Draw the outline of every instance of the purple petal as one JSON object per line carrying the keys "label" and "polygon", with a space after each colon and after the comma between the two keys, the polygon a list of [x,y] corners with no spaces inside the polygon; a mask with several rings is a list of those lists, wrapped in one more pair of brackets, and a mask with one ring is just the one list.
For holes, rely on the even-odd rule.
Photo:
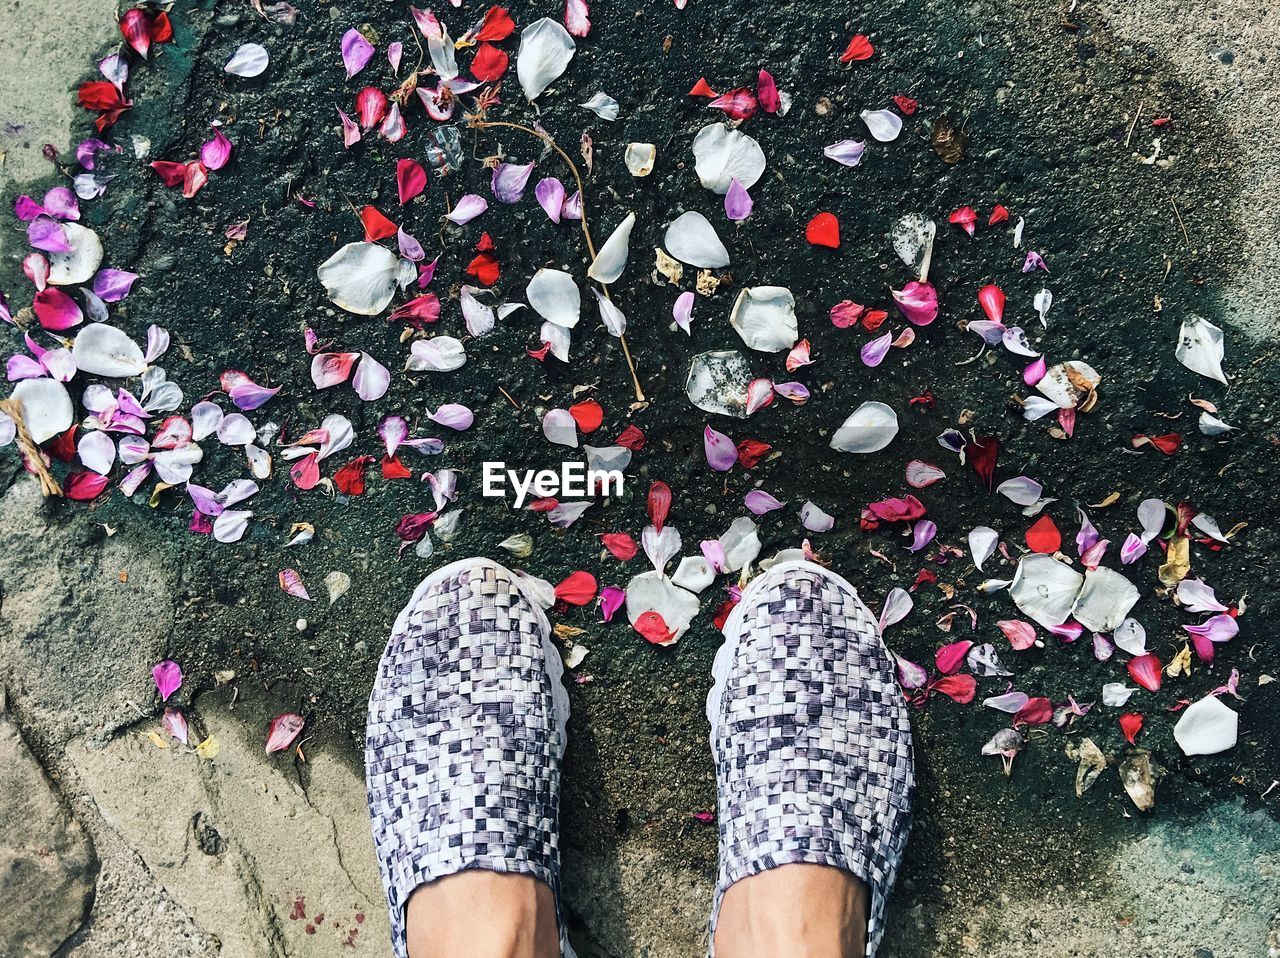
{"label": "purple petal", "polygon": [[403,258],[416,263],[425,259],[425,251],[417,239],[400,227],[397,232],[397,241],[400,254]]}
{"label": "purple petal", "polygon": [[737,178],[733,177],[725,195],[724,206],[727,218],[735,222],[741,222],[751,215],[753,208],[753,201],[747,190]]}
{"label": "purple petal", "polygon": [[499,163],[493,173],[491,181],[491,188],[494,195],[500,202],[510,204],[518,202],[521,198],[530,176],[534,168],[534,162],[526,165]]}
{"label": "purple petal", "polygon": [[535,187],[535,195],[538,202],[544,210],[551,221],[557,223],[561,222],[561,213],[565,198],[565,190],[561,181],[554,177],[547,177],[540,180]]}
{"label": "purple petal", "polygon": [[1148,545],[1137,534],[1129,533],[1120,551],[1121,562],[1125,565],[1131,564],[1141,558],[1148,550]]}
{"label": "purple petal", "polygon": [[343,35],[341,43],[341,53],[348,79],[359,73],[368,63],[374,52],[374,47],[357,29],[351,28]]}
{"label": "purple petal", "polygon": [[460,404],[444,404],[428,416],[433,422],[451,429],[462,431],[469,429],[474,424],[474,413],[467,406]]}
{"label": "purple petal", "polygon": [[860,351],[861,361],[867,366],[873,368],[878,366],[884,359],[892,345],[893,335],[889,332],[864,344]]}
{"label": "purple petal", "polygon": [[576,191],[565,200],[561,210],[561,217],[564,219],[577,220],[582,220],[582,197],[580,191]]}
{"label": "purple petal", "polygon": [[55,187],[47,191],[43,199],[43,204],[46,212],[57,219],[74,221],[80,219],[80,212],[77,199],[73,191],[66,187]]}
{"label": "purple petal", "polygon": [[1021,271],[1025,274],[1041,268],[1044,272],[1049,272],[1046,262],[1040,254],[1034,251],[1028,251]]}
{"label": "purple petal", "polygon": [[246,380],[234,384],[229,392],[229,396],[236,407],[244,411],[252,411],[262,406],[279,392],[282,387],[267,388]]}
{"label": "purple petal", "polygon": [[182,684],[182,672],[180,666],[172,660],[164,660],[154,666],[152,670],[153,679],[162,697],[162,701],[167,701],[170,697]]}
{"label": "purple petal", "polygon": [[72,251],[67,239],[61,223],[47,216],[41,215],[29,223],[27,230],[28,242],[33,248],[47,252],[60,253],[68,253]]}
{"label": "purple petal", "polygon": [[823,150],[824,156],[846,166],[853,167],[858,165],[862,160],[865,149],[865,143],[861,141],[855,141],[851,139],[845,139],[827,146]]}
{"label": "purple petal", "polygon": [[913,553],[925,548],[935,538],[937,531],[936,523],[926,519],[916,522],[913,528],[913,543],[909,550]]}
{"label": "purple petal", "polygon": [[111,145],[97,138],[87,138],[78,144],[75,152],[77,161],[84,170],[91,171],[95,169],[97,154],[114,150],[119,152],[120,148]]}
{"label": "purple petal", "polygon": [[774,383],[773,388],[778,395],[799,405],[805,403],[810,397],[810,392],[808,388],[799,382],[788,382],[784,383]]}
{"label": "purple petal", "polygon": [[461,197],[445,218],[456,225],[464,225],[483,213],[488,209],[488,203],[483,197],[473,194],[468,194]]}
{"label": "purple petal", "polygon": [[95,276],[93,282],[93,292],[103,301],[113,303],[124,299],[130,292],[133,285],[139,277],[136,273],[115,269],[102,269]]}
{"label": "purple petal", "polygon": [[723,472],[730,470],[737,461],[737,450],[735,445],[729,437],[715,430],[707,425],[704,430],[704,449],[708,463],[713,470]]}
{"label": "purple petal", "polygon": [[1205,638],[1214,643],[1222,643],[1228,641],[1239,633],[1239,628],[1236,618],[1225,612],[1211,617],[1204,622],[1197,625],[1183,625],[1182,627],[1186,632],[1194,637]]}
{"label": "purple petal", "polygon": [[762,490],[750,490],[744,498],[744,503],[747,509],[757,516],[782,508],[785,504],[772,495]]}

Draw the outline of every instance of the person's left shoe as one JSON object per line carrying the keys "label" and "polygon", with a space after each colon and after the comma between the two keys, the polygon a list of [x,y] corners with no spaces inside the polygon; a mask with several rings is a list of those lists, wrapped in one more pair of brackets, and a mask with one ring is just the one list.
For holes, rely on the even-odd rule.
{"label": "person's left shoe", "polygon": [[[558,824],[560,773],[570,706],[562,683],[563,665],[544,612],[523,591],[517,576],[488,559],[467,559],[444,566],[421,583],[395,623],[370,697],[366,741],[366,776],[375,847],[387,895],[396,958],[406,958],[405,904],[417,886],[469,869],[529,875],[550,885],[560,909],[560,870]],[[563,955],[571,957],[562,920],[559,924]]]}

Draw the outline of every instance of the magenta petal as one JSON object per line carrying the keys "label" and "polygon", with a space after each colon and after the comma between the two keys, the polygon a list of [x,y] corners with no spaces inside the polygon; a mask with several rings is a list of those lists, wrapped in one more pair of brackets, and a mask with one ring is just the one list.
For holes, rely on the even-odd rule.
{"label": "magenta petal", "polygon": [[1122,564],[1127,565],[1137,561],[1148,551],[1148,545],[1141,537],[1133,533],[1129,533],[1120,550],[1120,556]]}
{"label": "magenta petal", "polygon": [[909,550],[913,553],[925,548],[935,538],[937,531],[937,525],[932,521],[927,519],[916,522],[913,528],[913,543]]}
{"label": "magenta petal", "polygon": [[747,509],[757,516],[782,508],[785,504],[767,492],[758,489],[749,491],[744,498],[744,503]]}
{"label": "magenta petal", "polygon": [[535,188],[535,195],[539,204],[544,210],[551,221],[557,223],[561,222],[561,212],[564,204],[565,194],[565,189],[561,181],[554,177],[545,177],[538,182]]}
{"label": "magenta petal", "polygon": [[428,417],[434,422],[445,427],[459,431],[463,431],[470,428],[474,422],[474,414],[470,408],[461,404],[444,404]]}
{"label": "magenta petal", "polygon": [[518,202],[521,198],[530,176],[534,168],[534,162],[526,165],[499,163],[493,173],[491,181],[491,188],[494,195],[500,202],[510,204]]}
{"label": "magenta petal", "polygon": [[357,29],[351,28],[343,36],[341,42],[341,53],[348,80],[352,78],[366,66],[374,53],[374,47]]}
{"label": "magenta petal", "polygon": [[612,621],[614,614],[621,608],[625,601],[625,591],[615,586],[609,586],[601,589],[599,597],[599,604],[602,615],[603,621],[608,622]]}
{"label": "magenta petal", "polygon": [[935,663],[939,671],[946,675],[952,674],[958,671],[964,662],[968,652],[974,643],[970,640],[961,640],[944,646],[935,651]]}
{"label": "magenta petal", "polygon": [[724,198],[724,205],[726,216],[734,222],[741,222],[751,215],[753,208],[753,201],[747,190],[737,178],[733,177]]}
{"label": "magenta petal", "polygon": [[893,334],[889,332],[868,342],[861,347],[860,354],[862,362],[867,366],[873,368],[878,366],[884,359],[892,345]]}
{"label": "magenta petal", "polygon": [[174,692],[181,686],[183,678],[181,668],[174,660],[164,660],[154,666],[152,672],[154,681],[163,701],[167,701]]}
{"label": "magenta petal", "polygon": [[720,472],[731,470],[737,461],[737,449],[732,440],[726,435],[706,426],[704,430],[704,449],[708,463],[713,470]]}
{"label": "magenta petal", "polygon": [[69,296],[57,287],[50,286],[40,291],[34,298],[33,309],[37,319],[43,328],[54,331],[63,331],[80,324],[83,320],[83,313],[79,305]]}
{"label": "magenta petal", "polygon": [[1025,368],[1023,374],[1024,383],[1029,387],[1033,387],[1045,377],[1047,370],[1046,362],[1043,356],[1040,356]]}
{"label": "magenta petal", "polygon": [[123,270],[111,269],[102,269],[95,276],[93,282],[93,292],[105,302],[112,303],[122,300],[129,294],[133,285],[139,277],[136,273]]}
{"label": "magenta petal", "polygon": [[200,160],[209,171],[216,171],[222,169],[229,162],[233,148],[232,143],[218,127],[213,127],[213,138],[202,145],[199,152]]}
{"label": "magenta petal", "polygon": [[901,291],[891,290],[892,295],[900,311],[906,319],[914,325],[922,326],[930,324],[937,318],[939,310],[937,292],[931,283],[914,281],[907,284]]}

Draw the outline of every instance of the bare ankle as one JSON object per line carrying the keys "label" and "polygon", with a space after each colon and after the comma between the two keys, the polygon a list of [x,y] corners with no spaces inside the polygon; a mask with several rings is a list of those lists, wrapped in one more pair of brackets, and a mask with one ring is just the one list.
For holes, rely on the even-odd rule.
{"label": "bare ankle", "polygon": [[406,935],[409,958],[553,958],[557,958],[560,951],[553,893],[548,885],[532,877],[475,870],[459,873],[419,887],[410,897],[406,910]]}
{"label": "bare ankle", "polygon": [[725,894],[717,924],[715,952],[719,958],[864,958],[869,898],[866,885],[851,874],[827,866],[796,864],[771,869],[733,884]]}

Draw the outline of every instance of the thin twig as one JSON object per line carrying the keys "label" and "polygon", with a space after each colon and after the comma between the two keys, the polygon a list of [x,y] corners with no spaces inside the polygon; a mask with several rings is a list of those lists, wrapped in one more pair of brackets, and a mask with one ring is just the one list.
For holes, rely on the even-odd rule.
{"label": "thin twig", "polygon": [[1176,202],[1170,197],[1170,202],[1186,242],[1190,246],[1191,240],[1188,232]]}
{"label": "thin twig", "polygon": [[1124,146],[1128,148],[1131,142],[1131,138],[1145,103],[1141,100],[1125,137]]}
{"label": "thin twig", "polygon": [[[584,184],[577,166],[570,157],[550,135],[530,127],[507,121],[489,121],[473,117],[468,124],[474,129],[499,128],[507,128],[523,132],[540,139],[558,154],[571,170],[581,199],[582,212],[580,223],[588,250],[593,260],[596,258],[596,251],[588,224],[587,203]],[[618,336],[633,382],[634,391],[638,402],[646,401],[625,336]],[[608,285],[601,283],[605,296],[612,301]]]}
{"label": "thin twig", "polygon": [[498,389],[511,404],[518,410],[522,411],[523,407],[518,401],[511,396],[503,386],[498,385]]}

